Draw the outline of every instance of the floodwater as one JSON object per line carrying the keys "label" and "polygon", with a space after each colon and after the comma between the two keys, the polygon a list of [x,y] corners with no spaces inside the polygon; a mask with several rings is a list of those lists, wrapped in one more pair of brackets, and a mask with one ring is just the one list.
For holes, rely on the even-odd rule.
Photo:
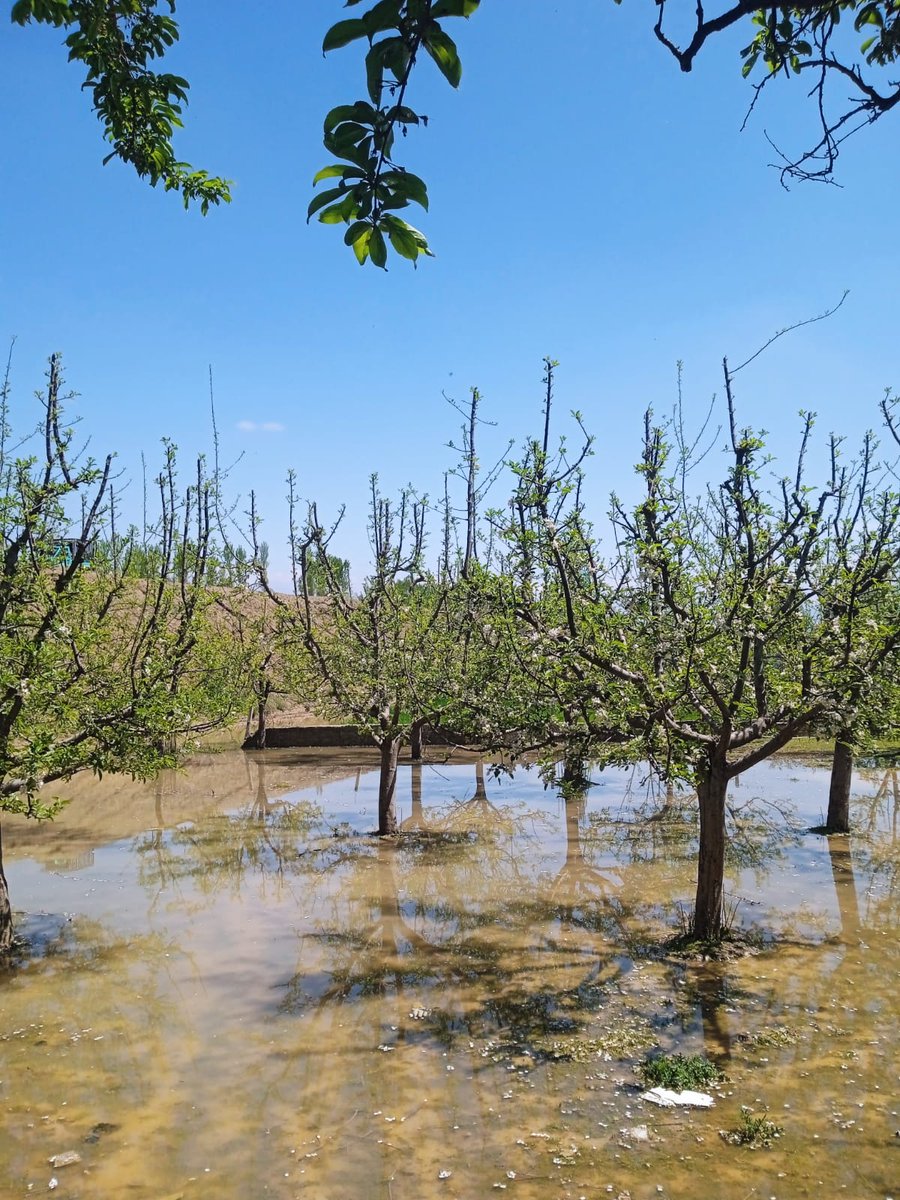
{"label": "floodwater", "polygon": [[[686,961],[663,949],[693,891],[694,824],[687,798],[648,793],[637,774],[600,772],[584,799],[565,802],[532,771],[498,779],[467,761],[402,769],[398,795],[404,834],[396,843],[373,840],[378,785],[371,757],[284,751],[256,758],[218,754],[147,786],[114,779],[78,784],[69,807],[50,825],[4,819],[7,871],[25,951],[19,964],[0,978],[0,1196],[151,1200],[309,1197],[313,1200],[465,1200],[502,1193],[524,1200],[613,1197],[724,1200],[900,1196],[899,994],[900,786],[890,770],[856,777],[855,837],[825,839],[803,831],[823,818],[828,772],[788,759],[756,769],[731,792],[732,849],[727,884],[735,924],[753,931],[756,952],[727,962]],[[709,1054],[728,1074],[711,1109],[660,1109],[642,1100],[634,1065],[654,1050]],[[743,1105],[784,1128],[769,1150],[729,1144],[718,1133],[738,1126]]]}

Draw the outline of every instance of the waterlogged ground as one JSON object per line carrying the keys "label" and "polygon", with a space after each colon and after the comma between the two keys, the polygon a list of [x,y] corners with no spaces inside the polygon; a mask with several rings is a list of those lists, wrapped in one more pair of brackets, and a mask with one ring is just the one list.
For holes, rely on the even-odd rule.
{"label": "waterlogged ground", "polygon": [[[900,787],[890,771],[856,779],[858,837],[826,839],[801,832],[822,817],[827,773],[787,760],[748,775],[731,796],[734,843],[728,883],[736,924],[757,931],[758,953],[725,963],[682,960],[661,950],[693,888],[694,829],[685,799],[646,794],[637,777],[604,771],[583,802],[563,802],[532,773],[478,783],[474,762],[403,770],[399,793],[405,836],[387,845],[363,835],[374,825],[375,779],[369,759],[281,752],[261,761],[221,754],[147,788],[114,779],[80,786],[69,808],[50,826],[4,822],[8,877],[27,946],[20,964],[0,980],[0,1196],[213,1200],[217,1198],[460,1200],[503,1193],[521,1200],[611,1197],[722,1200],[900,1196],[900,1091],[898,1087]],[[709,1110],[658,1109],[642,1100],[633,1065],[654,1049],[709,1054],[728,1074]],[[730,1145],[718,1133],[738,1126],[743,1105],[767,1115],[785,1130],[769,1150]]]}

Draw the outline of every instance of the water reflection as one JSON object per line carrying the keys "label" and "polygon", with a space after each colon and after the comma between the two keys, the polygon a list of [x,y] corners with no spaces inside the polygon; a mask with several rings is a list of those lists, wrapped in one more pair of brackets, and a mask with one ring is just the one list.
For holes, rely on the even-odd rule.
{"label": "water reflection", "polygon": [[[625,773],[603,772],[589,788],[571,764],[560,797],[534,774],[495,780],[482,763],[409,769],[408,813],[396,842],[367,838],[377,790],[363,763],[343,764],[344,781],[303,777],[309,764],[274,755],[216,764],[207,776],[167,777],[110,810],[111,838],[85,841],[101,797],[92,794],[61,819],[43,850],[30,832],[11,857],[16,897],[33,911],[48,910],[43,951],[0,986],[0,1076],[5,1114],[0,1130],[0,1196],[47,1189],[49,1156],[76,1147],[83,1162],[60,1173],[60,1195],[92,1197],[372,1196],[481,1195],[498,1185],[535,1200],[630,1191],[632,1200],[665,1194],[742,1195],[887,1194],[894,1159],[892,1115],[898,924],[896,775],[859,780],[854,838],[802,838],[795,830],[818,794],[816,774],[795,764],[755,776],[731,803],[730,889],[743,899],[737,918],[780,938],[735,962],[685,962],[663,949],[677,902],[691,895],[695,828],[691,797],[643,789]],[[632,1066],[651,1047],[706,1053],[727,1067],[730,1079],[712,1112],[661,1114],[642,1104]],[[755,1157],[723,1144],[716,1135],[744,1103],[769,1105],[788,1128],[785,1146]],[[650,1135],[638,1152],[620,1131],[644,1123]],[[94,863],[59,868],[89,851]]]}

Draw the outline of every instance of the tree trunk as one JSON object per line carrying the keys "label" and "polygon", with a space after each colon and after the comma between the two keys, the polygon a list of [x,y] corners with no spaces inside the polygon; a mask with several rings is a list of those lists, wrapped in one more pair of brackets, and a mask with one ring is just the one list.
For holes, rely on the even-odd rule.
{"label": "tree trunk", "polygon": [[3,868],[2,841],[2,832],[0,832],[0,955],[4,954],[11,948],[13,936],[13,928],[12,915],[7,882]]}
{"label": "tree trunk", "polygon": [[266,747],[267,723],[267,706],[269,693],[267,689],[262,691],[258,698],[258,714],[257,727],[254,739],[254,744],[257,749],[262,750]]}
{"label": "tree trunk", "polygon": [[726,837],[725,824],[725,805],[728,781],[724,763],[712,761],[697,785],[700,815],[700,839],[693,933],[698,939],[717,940],[722,937],[724,912],[724,868]]}
{"label": "tree trunk", "polygon": [[850,833],[850,798],[854,757],[850,731],[842,729],[835,742],[829,792],[829,798],[826,828],[829,833]]}
{"label": "tree trunk", "polygon": [[379,787],[379,821],[378,836],[390,835],[397,832],[397,821],[394,800],[396,787],[398,763],[401,738],[397,735],[383,739],[380,749],[381,757]]}
{"label": "tree trunk", "polygon": [[419,761],[423,758],[424,736],[424,729],[425,721],[422,717],[412,722],[410,734],[410,756],[413,761]]}
{"label": "tree trunk", "polygon": [[475,792],[472,799],[484,804],[488,804],[484,774],[484,761],[480,759],[475,763],[476,785]]}

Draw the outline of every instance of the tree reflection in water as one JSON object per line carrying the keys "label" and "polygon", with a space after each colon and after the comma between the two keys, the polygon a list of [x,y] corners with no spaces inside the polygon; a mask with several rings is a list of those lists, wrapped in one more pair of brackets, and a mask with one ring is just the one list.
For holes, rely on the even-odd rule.
{"label": "tree reflection in water", "polygon": [[[827,1134],[848,1087],[890,1090],[896,1001],[888,980],[898,970],[896,805],[893,776],[879,776],[855,813],[863,837],[808,840],[787,866],[813,894],[818,922],[804,939],[794,935],[734,963],[677,958],[665,945],[675,898],[689,893],[695,831],[692,799],[677,792],[634,790],[625,803],[601,810],[570,770],[559,798],[494,783],[481,765],[467,766],[466,787],[429,794],[430,768],[411,769],[411,811],[399,838],[378,840],[353,833],[332,798],[276,793],[267,764],[248,760],[244,800],[235,812],[168,826],[166,789],[156,793],[155,827],[135,841],[140,878],[159,939],[136,938],[109,953],[101,929],[80,930],[47,964],[64,968],[46,1010],[54,1022],[88,1004],[122,1033],[96,1044],[103,1070],[81,1078],[71,1095],[84,1101],[72,1129],[120,1119],[136,1145],[153,1147],[149,1166],[113,1139],[97,1148],[120,1192],[92,1180],[93,1194],[177,1195],[200,1170],[199,1198],[238,1193],[295,1196],[301,1171],[307,1194],[413,1197],[447,1165],[465,1194],[480,1194],[519,1163],[508,1155],[519,1137],[549,1127],[586,1145],[606,1120],[614,1140],[640,1090],[629,1066],[652,1048],[705,1053],[729,1068],[737,1106],[759,1095]],[[766,878],[776,820],[743,800],[732,803],[736,847],[731,884]],[[692,1128],[672,1123],[664,1177],[688,1194],[691,1174],[678,1156],[697,1154]],[[12,1161],[46,1162],[47,1154],[20,1112],[0,1138]],[[529,1152],[535,1196],[565,1195],[557,1167]],[[203,1168],[226,1163],[229,1175],[203,1186]],[[106,1087],[122,1113],[111,1118],[97,1098]],[[802,1157],[811,1138],[798,1136],[790,1153]],[[583,1195],[600,1177],[585,1168]],[[57,1086],[42,1075],[40,1101]]]}

